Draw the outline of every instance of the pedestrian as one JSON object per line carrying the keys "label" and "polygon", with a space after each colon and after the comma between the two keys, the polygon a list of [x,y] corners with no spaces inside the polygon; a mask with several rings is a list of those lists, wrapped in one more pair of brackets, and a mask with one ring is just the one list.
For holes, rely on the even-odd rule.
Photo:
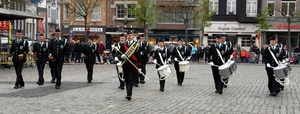
{"label": "pedestrian", "polygon": [[87,75],[87,80],[88,82],[86,83],[91,83],[93,79],[93,69],[94,65],[96,62],[96,56],[99,60],[100,59],[97,48],[97,45],[93,44],[93,38],[89,38],[87,44],[83,46],[82,53],[82,57],[84,58],[84,62],[86,66],[87,72],[88,72]]}
{"label": "pedestrian", "polygon": [[218,66],[224,65],[225,61],[223,58],[225,58],[226,54],[225,55],[226,49],[227,44],[222,43],[221,37],[220,36],[216,36],[218,37],[215,37],[216,43],[211,45],[209,51],[208,56],[209,60],[209,64],[211,65],[212,72],[215,85],[215,89],[216,89],[215,93],[217,93],[222,94],[223,92],[224,83],[222,81],[219,71]]}
{"label": "pedestrian", "polygon": [[23,68],[23,65],[26,61],[26,56],[29,51],[28,44],[28,42],[23,39],[23,34],[21,30],[17,30],[16,35],[16,39],[12,41],[12,43],[11,47],[9,51],[9,54],[8,61],[11,61],[11,56],[12,58],[13,56],[12,61],[14,65],[15,71],[17,76],[14,88],[15,89],[21,88],[25,86],[25,84],[23,80],[22,72]]}
{"label": "pedestrian", "polygon": [[182,86],[182,84],[184,80],[184,78],[185,72],[180,72],[179,69],[179,62],[189,60],[191,59],[190,55],[190,51],[188,51],[187,47],[183,45],[183,39],[178,39],[178,46],[173,49],[173,54],[175,63],[174,64],[175,69],[176,71],[177,81],[179,86]]}
{"label": "pedestrian", "polygon": [[194,47],[193,45],[191,52],[192,58],[192,62],[196,62],[197,58],[197,53],[198,49],[196,44]]}
{"label": "pedestrian", "polygon": [[69,53],[67,39],[63,38],[61,38],[61,31],[58,29],[56,29],[55,32],[55,39],[52,39],[49,44],[48,51],[49,56],[48,56],[53,62],[54,73],[56,77],[56,83],[55,87],[56,89],[60,89],[61,83],[61,74],[64,62],[67,62],[67,58],[69,58]]}
{"label": "pedestrian", "polygon": [[33,47],[33,51],[32,49],[33,55],[33,57],[35,60],[38,72],[39,77],[37,82],[35,82],[39,85],[43,85],[44,83],[44,76],[43,78],[44,72],[44,68],[46,63],[48,59],[48,42],[47,44],[44,40],[44,35],[42,34],[40,34],[39,38],[39,42],[34,44]]}

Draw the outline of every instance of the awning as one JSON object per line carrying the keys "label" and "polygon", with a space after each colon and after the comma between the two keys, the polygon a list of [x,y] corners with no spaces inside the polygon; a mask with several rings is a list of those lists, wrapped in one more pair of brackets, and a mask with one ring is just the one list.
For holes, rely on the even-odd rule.
{"label": "awning", "polygon": [[[147,36],[157,38],[185,38],[185,35],[181,34],[176,34],[178,35],[174,34],[150,34]],[[188,35],[188,38],[199,38],[199,35]]]}
{"label": "awning", "polygon": [[27,12],[20,11],[7,9],[1,8],[0,9],[0,16],[1,14],[0,20],[13,20],[24,19],[31,18],[38,19],[42,19],[44,18],[38,15]]}

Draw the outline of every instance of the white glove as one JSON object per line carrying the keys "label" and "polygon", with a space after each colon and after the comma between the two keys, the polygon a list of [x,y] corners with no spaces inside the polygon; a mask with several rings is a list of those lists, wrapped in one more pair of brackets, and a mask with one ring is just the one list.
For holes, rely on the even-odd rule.
{"label": "white glove", "polygon": [[171,61],[171,58],[169,58],[168,61]]}
{"label": "white glove", "polygon": [[157,64],[157,60],[155,58],[152,62],[155,64]]}
{"label": "white glove", "polygon": [[125,56],[127,55],[123,54],[122,53],[121,58],[125,59],[127,57]]}
{"label": "white glove", "polygon": [[178,59],[176,58],[174,58],[174,61],[178,61]]}
{"label": "white glove", "polygon": [[213,66],[215,64],[212,62],[210,62],[209,65]]}
{"label": "white glove", "polygon": [[118,57],[115,57],[114,59],[115,61],[119,61]]}
{"label": "white glove", "polygon": [[231,55],[229,60],[231,60],[233,57],[233,55]]}
{"label": "white glove", "polygon": [[141,72],[142,69],[138,69],[138,73],[141,74],[142,74],[142,70]]}
{"label": "white glove", "polygon": [[190,60],[192,58],[190,57],[189,57],[185,60]]}
{"label": "white glove", "polygon": [[285,61],[284,59],[281,63],[283,64],[287,62]]}
{"label": "white glove", "polygon": [[267,62],[267,67],[271,68],[271,65],[268,63]]}

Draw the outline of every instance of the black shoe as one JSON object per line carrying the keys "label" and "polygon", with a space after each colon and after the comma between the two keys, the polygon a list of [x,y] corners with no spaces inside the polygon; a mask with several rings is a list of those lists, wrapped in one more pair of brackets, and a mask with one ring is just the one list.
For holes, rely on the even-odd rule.
{"label": "black shoe", "polygon": [[138,84],[133,85],[136,87],[138,87]]}
{"label": "black shoe", "polygon": [[124,88],[125,87],[122,86],[118,87],[119,89],[124,90]]}
{"label": "black shoe", "polygon": [[224,85],[224,88],[227,88],[227,85]]}
{"label": "black shoe", "polygon": [[36,82],[36,84],[41,85],[42,85],[44,84],[40,82]]}
{"label": "black shoe", "polygon": [[12,88],[17,89],[19,88],[19,86],[15,86]]}
{"label": "black shoe", "polygon": [[215,93],[219,93],[219,91],[215,91]]}
{"label": "black shoe", "polygon": [[55,86],[55,89],[60,89],[60,86]]}
{"label": "black shoe", "polygon": [[274,97],[278,95],[274,92],[273,92],[269,94],[269,96],[273,96]]}
{"label": "black shoe", "polygon": [[146,82],[144,81],[140,81],[141,84],[144,84]]}
{"label": "black shoe", "polygon": [[182,86],[182,83],[177,84],[180,86]]}
{"label": "black shoe", "polygon": [[217,92],[220,94],[222,94],[222,91]]}
{"label": "black shoe", "polygon": [[129,102],[131,100],[131,96],[126,96],[125,99],[127,99]]}
{"label": "black shoe", "polygon": [[89,83],[91,83],[91,81],[86,82]]}
{"label": "black shoe", "polygon": [[164,89],[160,89],[161,92],[164,92]]}
{"label": "black shoe", "polygon": [[55,79],[53,79],[49,82],[54,83],[55,83]]}

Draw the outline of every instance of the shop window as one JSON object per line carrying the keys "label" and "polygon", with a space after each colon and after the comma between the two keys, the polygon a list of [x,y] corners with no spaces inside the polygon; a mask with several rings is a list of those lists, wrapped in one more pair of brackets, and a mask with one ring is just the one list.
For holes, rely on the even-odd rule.
{"label": "shop window", "polygon": [[241,46],[244,47],[252,47],[250,46],[254,43],[256,42],[254,41],[256,40],[252,39],[252,43],[251,42],[251,37],[250,36],[248,37],[242,37],[242,41]]}
{"label": "shop window", "polygon": [[209,10],[212,11],[210,12],[215,11],[217,15],[218,13],[218,0],[209,0]]}
{"label": "shop window", "polygon": [[236,0],[227,0],[227,14],[230,15],[235,15],[236,13]]}
{"label": "shop window", "polygon": [[246,8],[246,12],[248,17],[255,17],[257,13],[257,0],[247,0]]}

